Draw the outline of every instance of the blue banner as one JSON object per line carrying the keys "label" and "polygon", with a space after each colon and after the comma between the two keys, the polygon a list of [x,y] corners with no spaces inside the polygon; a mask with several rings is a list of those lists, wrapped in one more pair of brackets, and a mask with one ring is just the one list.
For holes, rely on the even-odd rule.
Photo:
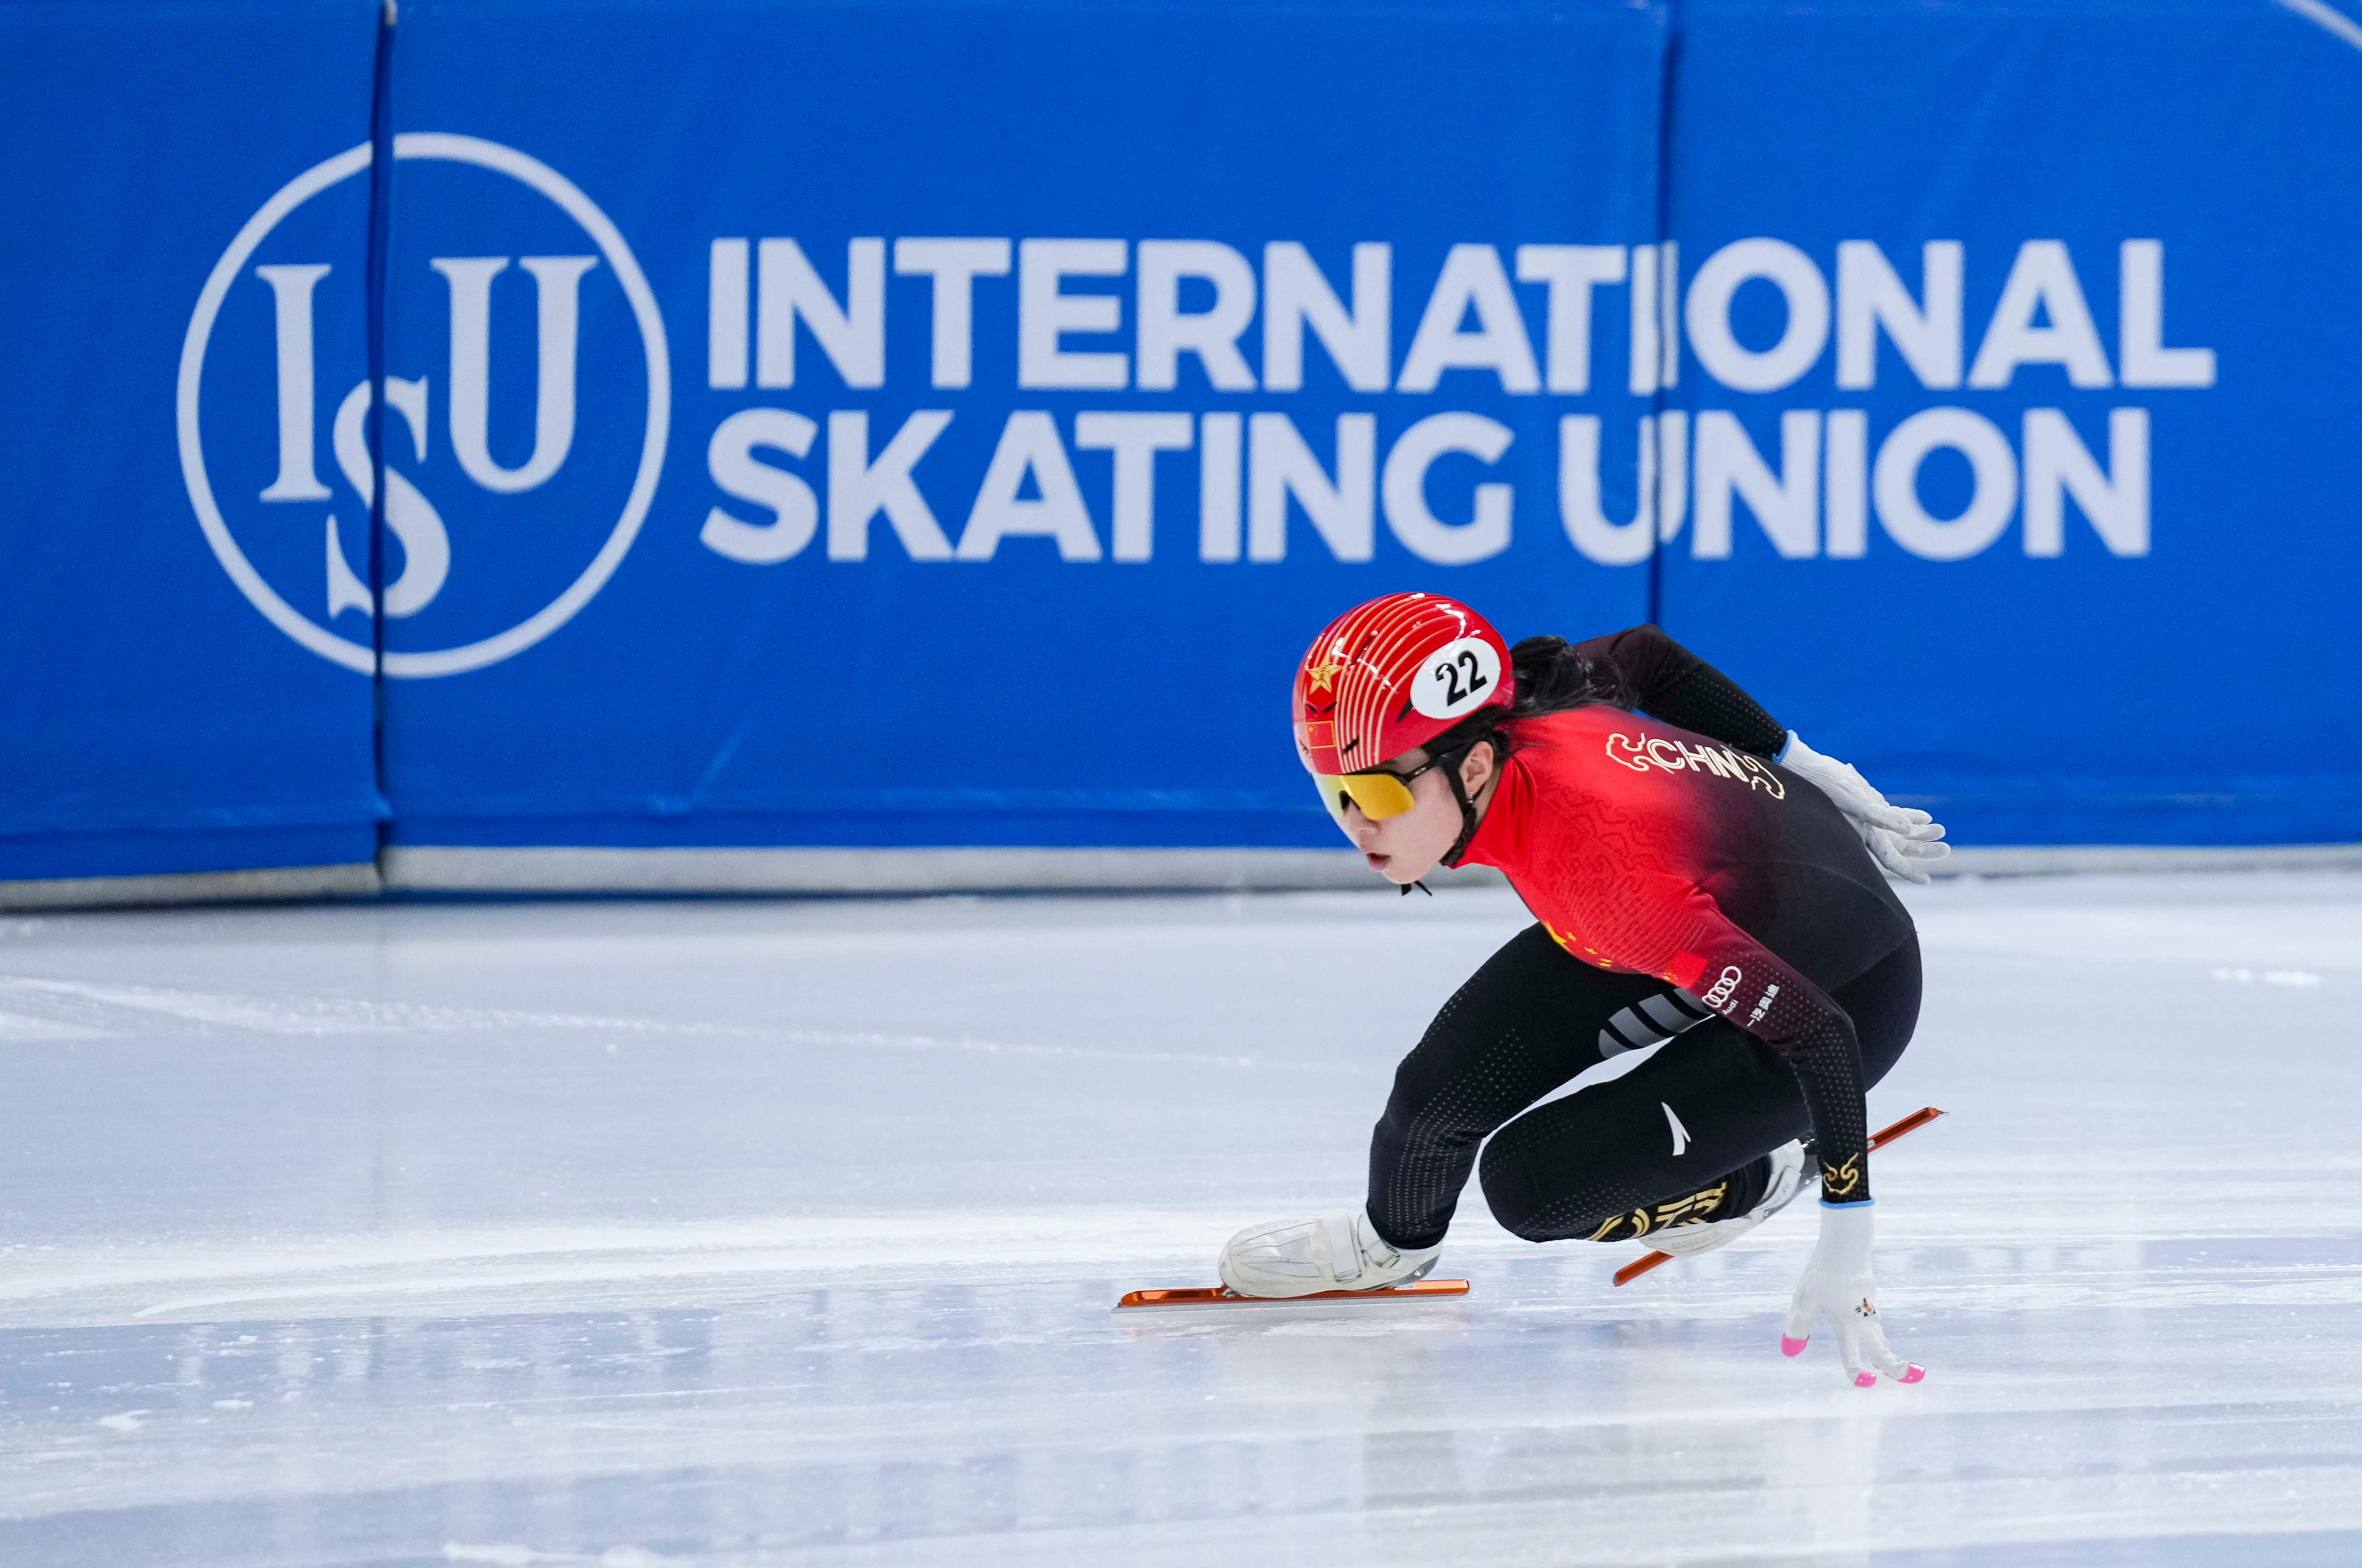
{"label": "blue banner", "polygon": [[[1514,625],[1623,624],[1646,613],[1646,572],[1600,570],[1555,522],[1561,418],[1623,403],[1624,316],[1586,304],[1653,233],[1661,13],[1616,5],[1341,6],[623,6],[595,12],[420,3],[401,22],[389,370],[445,388],[409,463],[450,536],[450,572],[431,604],[387,625],[390,673],[441,676],[390,683],[386,760],[400,842],[1252,845],[1320,843],[1330,830],[1291,756],[1283,707],[1292,659],[1338,606],[1389,589],[1448,580]],[[1606,482],[1633,491],[1629,432]]]}
{"label": "blue banner", "polygon": [[[18,0],[0,6],[0,306],[11,326],[0,414],[8,484],[0,492],[0,578],[10,596],[0,645],[0,880],[367,860],[382,811],[372,773],[372,695],[368,676],[312,656],[259,613],[272,576],[319,569],[328,511],[366,549],[369,509],[330,491],[336,474],[281,433],[366,374],[370,184],[366,172],[379,14],[374,3],[74,6]],[[360,171],[299,200],[289,182],[338,155]],[[292,337],[301,337],[309,377],[282,374]]]}
{"label": "blue banner", "polygon": [[1344,605],[1404,587],[1458,594],[1515,636],[1661,621],[1814,741],[1981,843],[2269,843],[2362,838],[2362,744],[2350,682],[2356,558],[2330,530],[2356,481],[2354,275],[2362,219],[2333,201],[2362,130],[2362,27],[2320,0],[1972,4],[1231,4],[464,3],[0,6],[0,293],[21,333],[0,403],[13,485],[0,505],[0,578],[15,589],[0,718],[0,879],[366,859],[377,845],[1322,845],[1334,837],[1287,744],[1286,680],[1309,635]]}
{"label": "blue banner", "polygon": [[2344,368],[2362,361],[2362,315],[2347,303],[2362,256],[2362,209],[2327,194],[2350,187],[2362,135],[2362,28],[2323,4],[2235,0],[2158,6],[2058,1],[1922,6],[1695,0],[1686,4],[1669,160],[1670,233],[1684,280],[1678,381],[1665,397],[1690,423],[1686,523],[1662,556],[1664,616],[1675,632],[1744,679],[1813,743],[1937,811],[1968,842],[2231,844],[2362,838],[2362,690],[2344,675],[2362,656],[2362,564],[2339,523],[2362,486],[2362,388]]}

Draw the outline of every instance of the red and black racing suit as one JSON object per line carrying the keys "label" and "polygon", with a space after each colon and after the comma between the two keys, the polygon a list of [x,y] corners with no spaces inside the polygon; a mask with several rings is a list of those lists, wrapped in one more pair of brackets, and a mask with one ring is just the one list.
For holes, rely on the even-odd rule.
{"label": "red and black racing suit", "polygon": [[[1915,1026],[1921,980],[1914,927],[1848,821],[1816,788],[1770,761],[1787,734],[1736,686],[1653,627],[1639,627],[1581,648],[1634,705],[1690,728],[1602,703],[1505,724],[1510,756],[1463,862],[1499,867],[1541,922],[1507,944],[1447,1004],[1401,1069],[1373,1143],[1369,1214],[1380,1233],[1400,1247],[1437,1244],[1485,1138],[1483,1184],[1496,1218],[1521,1236],[1612,1240],[1745,1212],[1762,1194],[1772,1148],[1798,1136],[1813,1142],[1827,1201],[1867,1201],[1865,1088],[1893,1066]],[[1610,1055],[1672,1041],[1633,1073],[1516,1115]]]}

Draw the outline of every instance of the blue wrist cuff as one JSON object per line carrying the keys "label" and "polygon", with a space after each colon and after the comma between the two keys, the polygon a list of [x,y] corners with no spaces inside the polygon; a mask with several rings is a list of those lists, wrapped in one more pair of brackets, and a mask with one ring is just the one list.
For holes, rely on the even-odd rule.
{"label": "blue wrist cuff", "polygon": [[1776,763],[1784,763],[1785,758],[1795,741],[1794,732],[1789,730],[1779,749],[1773,756],[1772,760]]}
{"label": "blue wrist cuff", "polygon": [[1871,1198],[1844,1202],[1832,1202],[1826,1198],[1819,1199],[1823,1208],[1839,1209],[1866,1208],[1874,1207],[1875,1199]]}

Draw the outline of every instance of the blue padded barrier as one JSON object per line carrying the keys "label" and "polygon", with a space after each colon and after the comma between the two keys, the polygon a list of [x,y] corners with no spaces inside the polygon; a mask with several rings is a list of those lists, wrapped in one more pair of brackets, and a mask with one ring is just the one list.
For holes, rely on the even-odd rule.
{"label": "blue padded barrier", "polygon": [[[329,510],[366,550],[369,509],[334,492],[324,433],[337,393],[366,379],[369,180],[365,168],[268,225],[259,218],[306,170],[370,143],[378,7],[359,0],[142,5],[17,0],[0,6],[0,308],[10,328],[0,384],[0,880],[347,863],[371,858],[383,810],[373,781],[371,681],[303,650],[259,613],[228,569],[233,554],[250,565],[249,584],[320,567]],[[274,395],[281,301],[292,337],[308,334],[312,380],[290,384],[291,403],[310,392],[323,433],[318,460],[282,464]],[[221,524],[210,542],[191,495],[209,491]]]}
{"label": "blue padded barrier", "polygon": [[1292,658],[1337,609],[1399,587],[1464,596],[1515,635],[1663,621],[1814,741],[1981,843],[2266,844],[2362,839],[2347,496],[2355,491],[2357,216],[2340,192],[2362,127],[2362,26],[2322,0],[1876,4],[1348,4],[444,0],[161,5],[0,0],[0,296],[18,331],[0,398],[9,487],[0,497],[0,880],[365,860],[377,845],[1323,845],[1334,837],[1291,756],[1282,712]]}
{"label": "blue padded barrier", "polygon": [[[1646,573],[1589,563],[1554,521],[1560,417],[1627,402],[1619,374],[1584,393],[1542,393],[1546,285],[1515,282],[1519,247],[1588,243],[1617,258],[1654,234],[1662,13],[1622,5],[625,5],[579,10],[423,2],[404,10],[393,97],[399,128],[475,137],[533,160],[451,142],[397,162],[390,368],[447,384],[454,310],[491,318],[492,462],[527,469],[536,420],[531,322],[561,288],[578,314],[576,433],[566,462],[532,488],[447,456],[439,406],[418,475],[453,537],[453,572],[433,606],[388,629],[396,657],[480,645],[536,609],[635,525],[622,564],[563,629],[462,676],[390,683],[386,757],[398,842],[569,843],[1302,845],[1333,833],[1294,763],[1283,712],[1290,663],[1326,616],[1376,591],[1441,582],[1517,625],[1626,624],[1646,613]],[[1460,306],[1432,332],[1422,387],[1399,385],[1438,280]],[[552,176],[582,192],[627,253],[560,213]],[[481,285],[438,256],[518,257]],[[1606,312],[1588,358],[1614,361],[1625,329]],[[621,510],[661,438],[653,502]],[[1506,527],[1478,517],[1498,485],[1515,487]],[[668,370],[667,404],[650,419],[651,366]]]}
{"label": "blue padded barrier", "polygon": [[1669,147],[1669,226],[1683,276],[1684,353],[1666,403],[1689,414],[1692,459],[1686,527],[1661,557],[1664,615],[1677,633],[1742,677],[1813,743],[1937,810],[1968,843],[2269,844],[2362,839],[2361,560],[2349,522],[2362,484],[2362,209],[2347,197],[2362,151],[2362,28],[2312,0],[2181,0],[2170,5],[2063,0],[1913,6],[1687,0]]}

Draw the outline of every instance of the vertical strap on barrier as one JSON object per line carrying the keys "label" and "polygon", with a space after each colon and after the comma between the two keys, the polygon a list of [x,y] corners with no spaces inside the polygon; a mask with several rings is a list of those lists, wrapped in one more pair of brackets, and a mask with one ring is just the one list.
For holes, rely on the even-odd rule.
{"label": "vertical strap on barrier", "polygon": [[[389,260],[393,168],[391,87],[397,11],[396,0],[381,0],[373,61],[370,127],[373,152],[370,171],[365,297],[367,364],[370,398],[369,417],[376,481],[369,518],[368,577],[373,655],[371,728],[373,778],[379,800],[390,806],[386,773],[384,642],[385,510],[388,497],[385,385]],[[381,819],[377,829],[381,855],[388,839],[391,819]]]}
{"label": "vertical strap on barrier", "polygon": [[[1660,247],[1655,285],[1659,292],[1660,350],[1671,362],[1665,369],[1677,365],[1679,349],[1669,326],[1678,321],[1678,276],[1668,240],[1672,238],[1673,157],[1678,58],[1683,39],[1679,0],[1661,0],[1662,25],[1658,60],[1660,76],[1654,142],[1655,149],[1654,232],[1650,242]],[[1665,623],[1663,559],[1669,519],[1664,503],[1675,479],[1667,469],[1677,458],[1664,439],[1667,389],[1675,378],[1661,370],[1650,395],[1650,413],[1659,442],[1656,480],[1659,486],[1653,537],[1648,557],[1647,620],[1661,626]],[[1686,461],[1685,450],[1677,460]]]}

